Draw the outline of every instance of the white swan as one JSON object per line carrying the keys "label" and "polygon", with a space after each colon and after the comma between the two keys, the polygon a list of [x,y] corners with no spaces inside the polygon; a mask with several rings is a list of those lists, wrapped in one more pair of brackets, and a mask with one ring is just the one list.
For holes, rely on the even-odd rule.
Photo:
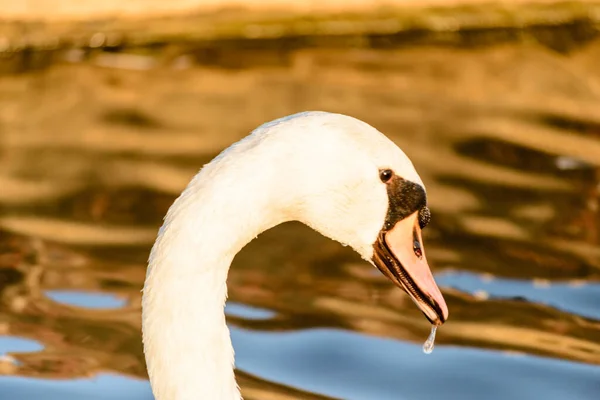
{"label": "white swan", "polygon": [[236,400],[241,398],[234,374],[234,354],[224,314],[224,305],[227,295],[226,280],[230,264],[237,252],[260,233],[285,221],[299,220],[328,237],[350,246],[408,293],[432,324],[440,325],[447,319],[448,309],[428,267],[422,245],[421,229],[429,220],[424,186],[408,157],[391,141],[368,124],[347,116],[322,112],[308,112],[290,116],[264,124],[247,137],[225,150],[198,173],[171,207],[151,252],[143,294],[143,329],[144,349],[151,384],[156,400]]}

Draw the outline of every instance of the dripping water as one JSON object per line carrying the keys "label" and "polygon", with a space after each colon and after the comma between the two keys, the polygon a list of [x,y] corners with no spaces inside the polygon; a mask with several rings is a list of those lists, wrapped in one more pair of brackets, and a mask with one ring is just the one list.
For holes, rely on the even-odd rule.
{"label": "dripping water", "polygon": [[435,338],[437,327],[436,325],[432,325],[431,331],[429,336],[425,342],[423,346],[423,351],[425,354],[429,354],[433,351],[435,342]]}

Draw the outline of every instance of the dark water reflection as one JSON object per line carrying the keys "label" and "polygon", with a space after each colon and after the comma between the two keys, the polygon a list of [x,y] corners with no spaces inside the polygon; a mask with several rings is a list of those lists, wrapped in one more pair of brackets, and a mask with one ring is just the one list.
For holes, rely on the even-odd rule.
{"label": "dark water reflection", "polygon": [[316,49],[286,52],[286,62],[222,68],[195,64],[199,61],[183,51],[142,68],[129,68],[126,55],[96,53],[79,63],[59,62],[42,71],[0,76],[0,375],[1,399],[150,399],[140,340],[140,295],[148,252],[163,214],[202,163],[264,121],[306,109],[343,112],[366,120],[394,139],[412,159],[427,185],[434,219],[424,235],[429,256],[450,307],[451,319],[438,333],[436,350],[428,357],[420,351],[430,327],[409,299],[350,251],[293,222],[263,234],[237,256],[230,274],[230,300],[227,310],[237,357],[240,383],[247,399],[420,399],[443,398],[472,399],[595,399],[600,388],[600,250],[599,241],[600,149],[599,42],[562,55],[530,43],[463,49],[425,47],[396,50]]}

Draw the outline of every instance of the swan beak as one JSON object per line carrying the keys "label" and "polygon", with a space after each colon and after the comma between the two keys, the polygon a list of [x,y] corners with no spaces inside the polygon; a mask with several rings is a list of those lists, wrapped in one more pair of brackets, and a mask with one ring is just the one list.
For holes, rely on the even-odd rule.
{"label": "swan beak", "polygon": [[435,281],[428,265],[422,241],[421,230],[418,223],[418,213],[416,212],[405,219],[398,221],[392,229],[380,232],[377,240],[374,245],[373,262],[380,271],[393,282],[407,293],[433,325],[442,325],[448,318],[448,309],[445,301]]}

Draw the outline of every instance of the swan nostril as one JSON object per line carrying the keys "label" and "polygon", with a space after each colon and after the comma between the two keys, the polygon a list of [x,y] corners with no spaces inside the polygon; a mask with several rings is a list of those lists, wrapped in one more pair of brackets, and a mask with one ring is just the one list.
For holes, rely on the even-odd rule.
{"label": "swan nostril", "polygon": [[418,240],[414,240],[413,245],[413,250],[416,256],[420,259],[421,259],[423,255],[420,243]]}

